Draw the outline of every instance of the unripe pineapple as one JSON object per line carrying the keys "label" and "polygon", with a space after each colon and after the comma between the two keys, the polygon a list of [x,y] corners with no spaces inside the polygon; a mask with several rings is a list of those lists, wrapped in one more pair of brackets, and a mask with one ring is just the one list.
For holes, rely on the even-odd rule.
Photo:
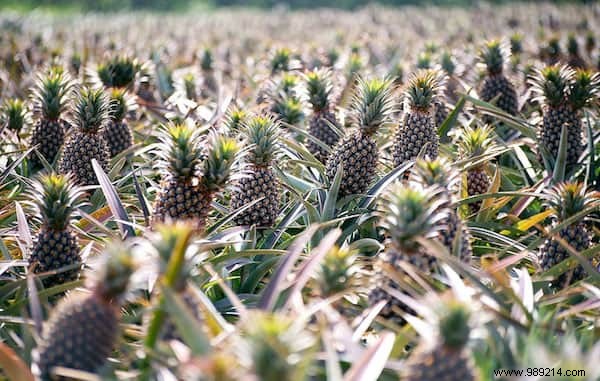
{"label": "unripe pineapple", "polygon": [[471,332],[470,321],[471,311],[467,305],[455,299],[445,300],[433,311],[435,317],[431,323],[432,329],[422,333],[430,335],[432,331],[436,333],[432,343],[424,344],[416,348],[407,361],[405,367],[405,376],[402,380],[413,381],[436,381],[440,380],[455,381],[474,381],[480,379],[475,370],[473,361],[466,349]]}
{"label": "unripe pineapple", "polygon": [[[469,232],[465,224],[460,218],[456,210],[455,201],[455,195],[458,189],[460,178],[458,172],[444,159],[439,158],[432,160],[418,159],[415,164],[411,172],[411,180],[424,187],[435,186],[441,187],[440,199],[444,201],[443,206],[448,208],[448,215],[446,220],[442,223],[443,227],[439,232],[441,240],[450,253],[454,253],[454,247],[460,247],[459,258],[465,263],[469,264],[472,256],[472,251]],[[457,238],[460,233],[460,242],[457,242]]]}
{"label": "unripe pineapple", "polygon": [[121,244],[107,248],[105,252],[106,262],[90,293],[70,295],[63,300],[53,311],[49,321],[45,324],[34,369],[41,381],[64,380],[68,378],[53,375],[56,367],[71,369],[93,373],[97,372],[105,363],[108,357],[112,352],[119,336],[119,323],[121,299],[126,290],[135,267],[129,250]]}
{"label": "unripe pineapple", "polygon": [[[587,191],[584,184],[567,182],[556,185],[547,193],[547,205],[552,212],[553,226],[561,223],[583,211],[591,209],[600,205],[600,193]],[[562,228],[556,234],[558,238],[549,237],[539,249],[539,256],[541,267],[545,271],[571,257],[569,251],[556,238],[561,239],[579,253],[591,247],[591,232],[584,215],[580,219]],[[586,273],[582,265],[578,264],[575,268],[560,275],[552,284],[558,288],[563,288],[586,277]],[[600,255],[592,259],[592,263],[597,265],[600,260]]]}
{"label": "unripe pineapple", "polygon": [[[30,146],[36,146],[39,153],[48,163],[53,163],[56,158],[61,146],[63,145],[66,130],[70,128],[69,124],[64,120],[64,113],[70,96],[72,85],[70,78],[66,73],[59,71],[52,71],[46,75],[40,75],[37,79],[32,94],[32,99],[36,121],[33,132],[31,136]],[[41,162],[33,151],[30,155],[30,159],[34,167],[41,167]]]}
{"label": "unripe pineapple", "polygon": [[204,152],[202,146],[202,140],[198,130],[191,126],[183,124],[171,124],[162,129],[160,138],[161,142],[158,152],[162,174],[161,188],[155,201],[153,223],[171,220],[193,220],[199,230],[204,228],[214,195],[226,185],[237,156],[238,147],[234,140],[229,138],[215,135],[210,135],[208,139],[208,152]]}
{"label": "unripe pineapple", "polygon": [[58,270],[68,266],[72,268],[54,275],[47,276],[43,281],[44,287],[50,287],[78,279],[81,263],[76,236],[71,228],[72,214],[79,205],[82,194],[81,188],[75,185],[69,176],[53,174],[45,174],[34,182],[30,197],[30,201],[37,213],[38,217],[41,221],[41,226],[36,238],[35,243],[28,261],[31,269],[37,274]]}
{"label": "unripe pineapple", "polygon": [[132,107],[132,103],[125,88],[112,88],[110,94],[111,113],[109,122],[103,130],[102,134],[105,140],[108,145],[111,158],[117,155],[121,152],[129,148],[133,143],[133,138],[132,133],[126,119],[127,114]]}
{"label": "unripe pineapple", "polygon": [[314,339],[310,333],[304,329],[301,321],[294,321],[287,317],[263,312],[254,312],[244,323],[242,330],[246,345],[244,347],[251,359],[252,371],[257,380],[266,381],[288,381],[308,379],[306,356],[310,356],[314,343]]}
{"label": "unripe pineapple", "polygon": [[575,69],[585,69],[587,65],[585,61],[581,56],[579,50],[579,44],[575,35],[571,33],[568,37],[567,45],[568,59],[568,65]]}
{"label": "unripe pineapple", "polygon": [[600,78],[597,73],[593,74],[587,71],[580,70],[575,72],[566,66],[551,66],[537,71],[535,77],[531,79],[532,90],[539,95],[536,99],[542,103],[543,121],[538,127],[537,137],[538,141],[538,157],[543,158],[542,152],[546,152],[552,161],[557,159],[563,125],[567,125],[567,167],[571,167],[577,163],[584,149],[584,145],[582,129],[582,110],[591,104],[597,95],[600,88]]}
{"label": "unripe pineapple", "polygon": [[384,299],[388,302],[380,314],[384,317],[400,322],[404,320],[394,311],[397,309],[411,311],[405,305],[391,295],[386,289],[399,289],[398,285],[394,279],[403,273],[399,263],[406,262],[426,273],[437,271],[437,260],[418,242],[417,238],[436,238],[443,227],[443,222],[448,220],[448,210],[444,205],[446,201],[440,197],[442,189],[438,187],[419,188],[400,185],[392,188],[384,197],[381,204],[382,209],[381,224],[386,236],[385,248],[375,264],[375,271],[372,288],[369,295],[369,303],[373,305]]}
{"label": "unripe pineapple", "polygon": [[261,199],[236,216],[235,222],[239,225],[265,227],[269,227],[273,225],[279,213],[281,196],[280,191],[280,183],[273,170],[273,166],[280,152],[280,124],[269,117],[261,116],[255,116],[249,120],[243,132],[245,143],[250,147],[247,157],[247,175],[240,178],[232,195],[231,202],[232,209],[236,210],[250,203]]}
{"label": "unripe pineapple", "polygon": [[218,92],[218,87],[214,72],[214,59],[212,51],[208,47],[203,51],[200,63],[200,67],[202,72],[203,80],[202,82],[203,88],[202,92],[205,97],[209,96]]}
{"label": "unripe pineapple", "polygon": [[433,159],[437,157],[439,146],[439,139],[435,117],[434,103],[439,99],[440,93],[444,88],[445,78],[439,71],[433,70],[418,71],[410,80],[405,91],[406,111],[394,138],[393,154],[394,166],[399,166],[417,157],[422,151],[425,156]]}
{"label": "unripe pineapple", "polygon": [[74,180],[81,185],[90,185],[97,184],[97,179],[92,166],[92,159],[96,159],[105,172],[108,171],[109,157],[109,148],[102,134],[102,130],[109,120],[110,105],[108,98],[102,89],[95,89],[83,88],[79,93],[72,114],[72,124],[76,129],[65,143],[59,164],[59,172],[72,174]]}
{"label": "unripe pineapple", "polygon": [[30,123],[30,116],[26,107],[23,101],[15,98],[16,99],[7,99],[4,103],[1,109],[0,122],[0,131],[5,128],[11,131],[18,136],[24,126]]}
{"label": "unripe pineapple", "polygon": [[325,298],[347,290],[352,285],[352,281],[357,269],[354,263],[356,256],[355,252],[347,248],[342,248],[335,246],[328,251],[316,273],[316,284],[319,295]]}
{"label": "unripe pineapple", "polygon": [[514,86],[506,77],[503,73],[504,62],[508,56],[506,47],[499,40],[493,40],[486,43],[479,53],[481,59],[486,66],[487,71],[487,75],[482,84],[479,93],[482,100],[489,102],[496,99],[496,106],[507,113],[514,116],[518,114],[518,103],[517,94]]}
{"label": "unripe pineapple", "polygon": [[[331,79],[331,72],[326,70],[318,70],[306,74],[306,84],[309,103],[311,104],[313,112],[309,122],[308,134],[330,147],[333,147],[339,140],[339,135],[331,126],[340,129],[340,126],[332,109],[331,100],[331,96],[333,89],[333,85]],[[329,152],[313,141],[308,139],[307,146],[308,150],[320,161],[325,163]]]}
{"label": "unripe pineapple", "polygon": [[[490,126],[485,126],[473,128],[467,125],[461,132],[459,136],[459,151],[461,158],[471,161],[481,160],[483,156],[495,147],[494,135]],[[486,161],[479,163],[468,169],[466,176],[466,184],[468,197],[487,193],[491,185],[491,180],[486,170]],[[474,214],[480,210],[483,201],[476,201],[469,204],[470,212]]]}
{"label": "unripe pineapple", "polygon": [[351,110],[356,128],[339,141],[329,156],[326,166],[326,173],[329,181],[333,181],[340,166],[344,169],[339,191],[339,197],[365,192],[373,180],[379,157],[379,150],[376,143],[375,136],[381,127],[389,122],[394,109],[390,80],[373,79],[369,80],[359,78],[356,83],[356,89],[352,101]]}

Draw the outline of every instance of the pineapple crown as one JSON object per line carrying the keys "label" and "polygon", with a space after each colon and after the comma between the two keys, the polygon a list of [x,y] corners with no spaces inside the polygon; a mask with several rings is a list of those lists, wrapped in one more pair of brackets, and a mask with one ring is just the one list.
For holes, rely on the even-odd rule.
{"label": "pineapple crown", "polygon": [[585,47],[588,52],[590,52],[595,48],[596,44],[596,39],[594,33],[591,31],[590,31],[586,34],[585,43]]}
{"label": "pineapple crown", "polygon": [[180,243],[185,242],[186,246],[181,250],[184,250],[184,260],[182,266],[177,269],[178,271],[175,275],[175,286],[177,290],[181,290],[185,288],[186,282],[194,267],[194,261],[186,257],[189,240],[188,238],[192,236],[194,229],[193,225],[188,221],[179,221],[157,224],[150,236],[149,242],[156,251],[160,259],[160,271],[164,273],[168,271],[168,267],[171,260]]}
{"label": "pineapple crown", "polygon": [[595,208],[600,206],[600,192],[587,191],[584,184],[579,182],[564,182],[556,185],[547,192],[547,204],[552,210],[554,215],[559,221],[563,221],[587,209]]}
{"label": "pineapple crown", "polygon": [[250,146],[247,160],[252,164],[256,166],[269,166],[276,158],[280,149],[279,143],[280,127],[279,123],[268,116],[254,116],[247,122],[243,131],[244,138]]}
{"label": "pineapple crown", "polygon": [[579,110],[590,105],[592,101],[598,94],[600,87],[600,77],[597,73],[593,73],[589,71],[579,69],[574,74],[569,93],[569,97],[568,99],[570,103],[575,110]]}
{"label": "pineapple crown", "polygon": [[551,57],[558,57],[561,53],[560,43],[560,39],[558,37],[554,36],[549,39],[546,48],[547,54]]}
{"label": "pineapple crown", "polygon": [[182,81],[183,79],[183,87],[185,91],[185,94],[188,99],[194,99],[197,97],[196,90],[196,79],[193,73],[188,73],[183,76]]}
{"label": "pineapple crown", "polygon": [[439,187],[410,187],[402,185],[392,187],[383,198],[381,225],[389,238],[391,245],[400,251],[407,253],[417,252],[420,246],[417,241],[418,237],[431,238],[438,230],[443,228],[443,220],[447,217],[448,211],[442,205],[446,202],[440,197],[443,190]]}
{"label": "pineapple crown", "polygon": [[446,51],[444,51],[441,56],[441,65],[442,69],[446,72],[446,74],[450,76],[453,75],[456,69],[456,64],[455,66],[454,58],[450,52]]}
{"label": "pineapple crown", "polygon": [[231,136],[236,136],[241,130],[249,117],[248,113],[244,110],[240,108],[232,106],[225,117],[224,124],[224,128],[227,134]]}
{"label": "pineapple crown", "polygon": [[288,71],[290,63],[291,55],[291,51],[287,48],[281,48],[274,51],[273,55],[270,61],[271,72],[272,74],[283,71]]}
{"label": "pineapple crown", "polygon": [[33,182],[31,190],[29,193],[30,204],[34,206],[44,226],[52,230],[59,231],[65,230],[70,223],[71,217],[74,211],[81,205],[82,201],[83,192],[80,187],[75,184],[70,175],[53,174],[43,174]]}
{"label": "pineapple crown", "polygon": [[190,181],[198,176],[201,169],[201,164],[204,159],[202,147],[202,141],[199,129],[183,123],[171,123],[161,128],[160,137],[161,146],[158,150],[158,155],[161,160],[160,164],[164,171],[171,177],[181,181]]}
{"label": "pineapple crown", "polygon": [[72,118],[71,123],[79,128],[82,132],[97,133],[109,121],[111,113],[111,102],[102,88],[94,89],[86,87],[79,90],[72,112]]}
{"label": "pineapple crown", "polygon": [[503,69],[504,61],[508,56],[508,51],[505,44],[498,40],[492,40],[485,43],[483,47],[480,50],[479,55],[481,60],[486,65],[488,74],[493,75],[502,73]]}
{"label": "pineapple crown", "polygon": [[463,158],[473,158],[481,156],[487,153],[492,148],[495,146],[494,133],[491,126],[486,125],[486,126],[477,127],[465,126],[459,138],[459,151]]}
{"label": "pineapple crown", "polygon": [[203,71],[209,71],[213,70],[214,59],[213,54],[211,49],[207,48],[203,50],[202,56],[200,62],[200,66]]}
{"label": "pineapple crown", "polygon": [[298,372],[301,367],[302,353],[312,345],[313,341],[312,337],[296,323],[286,316],[269,313],[252,313],[251,318],[247,320],[244,329],[245,337],[249,346],[249,352],[252,358],[253,370],[258,380],[273,381],[297,379],[301,379],[305,377],[298,377]]}
{"label": "pineapple crown", "polygon": [[110,90],[109,100],[110,104],[112,113],[110,115],[111,120],[115,122],[121,122],[126,116],[131,106],[131,101],[127,95],[127,91],[123,88],[114,88]]}
{"label": "pineapple crown", "polygon": [[461,349],[466,345],[469,339],[471,329],[470,326],[470,311],[467,305],[455,299],[444,300],[437,310],[438,320],[438,331],[441,339],[444,346],[451,349]]}
{"label": "pineapple crown", "polygon": [[2,123],[5,127],[14,132],[19,133],[22,128],[25,124],[29,122],[29,114],[27,110],[23,101],[15,98],[16,99],[7,99],[4,103],[2,110]]}
{"label": "pineapple crown", "polygon": [[419,69],[430,69],[432,65],[432,56],[430,52],[425,51],[425,52],[420,53],[417,58],[416,68]]}
{"label": "pineapple crown", "polygon": [[438,186],[445,190],[449,190],[455,187],[459,183],[460,178],[457,172],[446,159],[439,157],[435,159],[417,159],[411,173],[415,182],[423,186]]}
{"label": "pineapple crown", "polygon": [[431,54],[435,54],[438,51],[439,47],[437,43],[433,41],[429,41],[425,43],[425,47],[424,51],[427,53]]}
{"label": "pineapple crown", "polygon": [[564,103],[569,90],[569,86],[574,75],[574,71],[567,66],[564,65],[556,66],[549,66],[542,69],[536,69],[534,75],[529,81],[534,92],[538,94],[537,99],[542,101],[547,105],[555,107]]}
{"label": "pineapple crown", "polygon": [[58,120],[65,109],[72,89],[73,84],[68,74],[60,71],[52,70],[46,75],[39,75],[34,87],[32,94],[32,99],[34,106],[34,111],[40,114],[44,118],[48,120]]}
{"label": "pineapple crown", "polygon": [[349,59],[348,66],[348,76],[351,78],[360,71],[363,67],[363,60],[359,53],[352,53]]}
{"label": "pineapple crown", "polygon": [[283,73],[279,86],[279,90],[282,96],[291,96],[295,95],[296,89],[298,85],[298,77],[295,75],[287,73]]}
{"label": "pineapple crown", "polygon": [[325,297],[344,291],[348,288],[348,284],[356,269],[354,265],[354,261],[356,257],[356,253],[348,248],[341,248],[337,246],[333,246],[327,253],[317,273],[317,279],[321,295]]}
{"label": "pineapple crown", "polygon": [[133,84],[138,66],[134,59],[124,56],[116,56],[105,62],[99,65],[97,69],[97,73],[100,80],[105,87],[117,87],[124,88],[129,87]]}
{"label": "pineapple crown", "polygon": [[375,133],[378,129],[389,121],[395,107],[392,92],[391,82],[390,79],[366,79],[359,77],[357,80],[351,107],[357,125],[363,132],[369,135]]}
{"label": "pineapple crown", "polygon": [[127,290],[132,275],[135,271],[137,267],[130,248],[125,243],[119,242],[114,242],[107,246],[103,253],[105,257],[104,262],[97,276],[94,288],[94,294],[106,302],[111,303],[118,303]]}
{"label": "pineapple crown", "polygon": [[340,55],[337,49],[333,48],[332,48],[328,50],[326,54],[329,66],[334,66],[337,62],[339,58],[339,54]]}
{"label": "pineapple crown", "polygon": [[306,87],[308,95],[308,100],[315,112],[323,111],[328,109],[330,104],[330,97],[333,89],[333,85],[331,79],[331,72],[328,70],[321,70],[312,71],[306,74]]}
{"label": "pineapple crown", "polygon": [[403,83],[404,75],[404,70],[403,65],[399,62],[395,62],[390,69],[388,77],[393,78],[394,83],[399,84]]}
{"label": "pineapple crown", "polygon": [[271,111],[278,116],[281,121],[285,123],[290,125],[294,125],[300,123],[304,117],[303,105],[300,100],[292,96],[288,96],[282,99],[277,99],[272,106]]}
{"label": "pineapple crown", "polygon": [[578,56],[579,54],[579,45],[576,36],[573,34],[569,34],[567,42],[567,52],[572,56]]}
{"label": "pineapple crown", "polygon": [[237,142],[232,138],[222,136],[212,133],[208,140],[210,144],[204,163],[204,172],[203,181],[208,191],[215,192],[220,190],[227,182],[230,176],[232,168],[237,160],[237,155],[239,148]]}
{"label": "pineapple crown", "polygon": [[420,70],[413,75],[409,81],[405,93],[405,97],[411,108],[420,110],[429,111],[434,101],[438,98],[445,87],[446,76],[438,70]]}
{"label": "pineapple crown", "polygon": [[514,55],[518,55],[522,53],[523,51],[523,44],[522,46],[523,39],[523,35],[519,33],[516,33],[510,36],[510,46],[511,54]]}

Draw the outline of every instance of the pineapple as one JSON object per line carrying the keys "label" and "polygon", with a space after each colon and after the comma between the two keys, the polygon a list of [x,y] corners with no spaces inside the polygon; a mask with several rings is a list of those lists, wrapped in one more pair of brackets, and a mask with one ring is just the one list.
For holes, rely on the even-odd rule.
{"label": "pineapple", "polygon": [[[448,208],[448,216],[447,220],[443,222],[444,227],[440,232],[441,241],[451,254],[455,247],[460,247],[459,258],[465,263],[469,264],[472,256],[472,250],[470,242],[470,235],[466,226],[459,216],[454,205],[456,201],[454,195],[457,190],[460,179],[459,174],[450,165],[445,159],[438,158],[434,160],[428,160],[418,159],[415,164],[411,173],[411,180],[422,186],[439,186],[442,190],[440,197],[444,202],[444,206]],[[460,234],[460,242],[456,242],[458,234]]]}
{"label": "pineapple", "polygon": [[105,62],[99,65],[95,74],[105,88],[129,88],[133,86],[138,67],[137,63],[129,57],[123,56],[116,56]]}
{"label": "pineapple", "polygon": [[284,73],[279,82],[275,81],[271,81],[268,85],[267,96],[268,100],[271,104],[270,110],[277,119],[286,124],[291,125],[299,124],[303,120],[304,116],[303,106],[297,94],[298,82],[298,77],[290,74]]}
{"label": "pineapple", "polygon": [[102,134],[102,130],[109,120],[110,105],[108,98],[102,89],[95,89],[83,88],[79,93],[73,111],[73,118],[72,123],[76,130],[65,143],[59,164],[60,173],[70,173],[79,185],[90,185],[97,184],[97,179],[92,166],[92,159],[96,159],[106,173],[108,169],[109,159],[109,148]]}
{"label": "pineapple", "polygon": [[[311,136],[324,143],[329,147],[333,147],[339,140],[339,135],[331,126],[340,129],[340,125],[338,122],[330,104],[333,87],[331,80],[331,72],[324,70],[311,71],[306,76],[306,84],[308,95],[308,99],[312,107],[313,113],[310,119],[308,131]],[[308,150],[321,162],[326,162],[329,152],[310,139],[307,143]]]}
{"label": "pineapple", "polygon": [[569,66],[570,66],[574,69],[585,69],[587,65],[585,61],[581,56],[579,50],[579,44],[575,35],[569,35],[567,45],[568,59],[567,61]]}
{"label": "pineapple", "polygon": [[373,180],[379,157],[379,152],[376,141],[375,136],[379,129],[390,121],[390,117],[394,110],[394,106],[390,81],[377,79],[367,80],[361,78],[357,79],[357,87],[352,101],[351,110],[357,128],[341,139],[330,154],[326,166],[326,174],[330,182],[333,180],[340,166],[344,169],[339,191],[339,197],[365,192]]}
{"label": "pineapple", "polygon": [[380,313],[383,317],[401,322],[404,320],[394,310],[411,310],[390,295],[388,289],[399,289],[398,285],[395,279],[404,272],[399,265],[403,262],[413,265],[421,271],[427,273],[436,272],[438,267],[436,258],[428,254],[425,248],[418,242],[417,238],[436,238],[443,227],[442,223],[448,219],[448,211],[444,203],[448,204],[441,196],[442,189],[438,187],[417,188],[400,185],[391,189],[383,199],[381,205],[382,209],[381,225],[385,233],[386,238],[384,251],[376,260],[372,287],[369,294],[369,304],[373,305],[385,299],[388,303]]}
{"label": "pineapple", "polygon": [[[587,191],[583,183],[566,182],[557,185],[547,192],[547,205],[552,212],[553,226],[562,223],[581,212],[600,206],[600,193]],[[570,257],[569,251],[559,241],[558,237],[579,253],[591,247],[591,231],[582,215],[579,219],[563,227],[556,234],[558,238],[549,237],[539,249],[539,259],[542,270],[546,271]],[[582,265],[578,264],[575,268],[562,274],[552,284],[558,288],[563,288],[586,277],[586,273]],[[594,261],[600,261],[598,255]]]}
{"label": "pineapple", "polygon": [[119,321],[122,296],[126,292],[130,278],[135,268],[131,254],[122,244],[115,244],[105,250],[106,261],[101,272],[92,287],[91,293],[80,293],[66,297],[53,311],[49,321],[45,324],[35,363],[34,369],[38,378],[43,381],[67,379],[53,375],[56,367],[71,369],[93,373],[97,372],[105,363],[108,357],[112,352],[119,335]]}
{"label": "pineapple", "polygon": [[[494,135],[490,126],[486,126],[474,128],[466,126],[460,134],[458,143],[460,156],[470,162],[475,162],[474,166],[468,169],[466,176],[466,184],[468,196],[475,196],[487,193],[491,185],[491,180],[486,171],[487,160],[482,162],[482,157],[495,147]],[[476,201],[469,204],[469,209],[472,214],[479,212],[483,201]]]}
{"label": "pineapple", "polygon": [[[458,100],[457,92],[460,86],[459,82],[456,76],[456,68],[455,59],[450,52],[446,51],[442,53],[441,60],[441,68],[445,73],[448,78],[446,86],[445,96],[452,102],[454,102]],[[444,106],[443,108],[436,107],[436,123],[438,126],[447,118],[448,112],[447,107]]]}
{"label": "pineapple", "polygon": [[203,88],[205,89],[202,95],[206,97],[212,94],[217,94],[218,90],[218,87],[214,72],[214,60],[212,51],[207,48],[203,51],[200,63],[200,67],[202,72],[203,80]]}
{"label": "pineapple", "polygon": [[102,135],[108,145],[110,157],[112,158],[133,145],[133,138],[132,133],[126,119],[127,114],[132,107],[132,103],[128,96],[127,91],[123,88],[113,88],[110,92],[110,97],[111,111],[110,120],[106,127],[102,130]]}
{"label": "pineapple", "polygon": [[41,222],[41,226],[36,238],[34,246],[28,261],[33,272],[38,274],[62,269],[69,266],[74,268],[46,277],[43,281],[44,287],[50,287],[78,279],[81,263],[76,236],[71,228],[72,214],[80,204],[82,193],[81,189],[67,176],[55,174],[45,174],[35,181],[30,196],[31,203],[34,207]]}
{"label": "pineapple", "polygon": [[571,167],[578,162],[580,156],[584,150],[584,146],[581,121],[582,117],[581,113],[584,108],[591,104],[599,91],[600,77],[587,71],[580,70],[575,72],[566,66],[551,66],[537,71],[535,77],[531,79],[532,88],[538,95],[537,100],[542,103],[543,120],[539,126],[537,134],[538,146],[538,157],[543,157],[542,153],[543,149],[549,154],[551,159],[556,160],[559,149],[561,133],[563,125],[567,125],[567,166]]}
{"label": "pineapple", "polygon": [[506,77],[503,73],[504,62],[508,55],[506,47],[499,40],[493,40],[486,43],[479,53],[481,59],[486,66],[487,71],[487,75],[480,89],[479,93],[482,100],[489,102],[497,98],[496,103],[497,107],[509,114],[515,116],[518,112],[518,103],[517,94],[514,86]]}
{"label": "pineapple", "polygon": [[204,153],[199,129],[183,124],[170,124],[162,129],[160,138],[161,144],[158,153],[160,160],[160,167],[163,173],[161,186],[155,202],[154,210],[153,223],[169,220],[193,220],[200,231],[204,228],[207,216],[211,208],[213,196],[225,186],[229,178],[232,167],[235,163],[238,149],[236,142],[232,139],[211,134],[208,139],[208,152]]}
{"label": "pineapple", "polygon": [[235,191],[232,195],[231,202],[232,209],[236,210],[255,201],[254,204],[237,215],[235,222],[239,225],[256,225],[260,227],[269,227],[273,225],[279,213],[280,195],[280,183],[273,170],[273,166],[276,161],[280,151],[280,124],[269,117],[261,116],[255,116],[249,120],[243,132],[244,141],[249,147],[247,158],[247,175],[240,178]]}
{"label": "pineapple", "polygon": [[30,124],[29,113],[23,101],[15,98],[16,99],[7,99],[1,109],[0,124],[0,131],[5,128],[14,133],[18,138],[23,126]]}
{"label": "pineapple", "polygon": [[438,98],[440,93],[444,88],[445,79],[440,72],[433,70],[427,70],[415,73],[409,82],[405,91],[406,110],[401,123],[394,137],[393,154],[394,166],[399,166],[417,157],[422,151],[427,157],[434,159],[438,156],[439,138],[434,113],[434,103]]}
{"label": "pineapple", "polygon": [[[65,133],[70,127],[64,117],[65,111],[70,95],[72,87],[72,83],[70,77],[65,73],[59,70],[54,70],[44,76],[40,75],[37,80],[32,95],[32,102],[33,102],[36,121],[31,137],[30,146],[35,147],[44,159],[50,163],[54,162],[64,141]],[[33,167],[41,167],[42,163],[33,151],[30,156]]]}
{"label": "pineapple", "polygon": [[[473,361],[466,349],[471,333],[470,321],[471,313],[469,306],[453,297],[442,300],[431,312],[430,324],[433,329],[423,330],[422,334],[427,334],[425,341],[412,352],[406,363],[403,380],[410,381],[432,381],[436,380],[459,381],[474,381],[480,379],[475,370]],[[430,339],[431,331],[436,333],[434,337]]]}

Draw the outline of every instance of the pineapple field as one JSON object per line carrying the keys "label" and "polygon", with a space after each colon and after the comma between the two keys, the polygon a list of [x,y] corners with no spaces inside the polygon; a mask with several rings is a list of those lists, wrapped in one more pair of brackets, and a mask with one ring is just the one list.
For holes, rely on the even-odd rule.
{"label": "pineapple field", "polygon": [[513,2],[500,5],[481,3],[469,6],[367,6],[351,10],[324,8],[287,9],[197,8],[184,13],[136,11],[101,13],[4,10],[0,14],[0,380],[337,381],[600,380],[600,4]]}

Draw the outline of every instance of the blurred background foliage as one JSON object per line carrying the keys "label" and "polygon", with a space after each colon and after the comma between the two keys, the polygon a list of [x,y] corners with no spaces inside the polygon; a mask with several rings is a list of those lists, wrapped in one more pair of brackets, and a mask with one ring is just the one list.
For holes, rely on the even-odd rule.
{"label": "blurred background foliage", "polygon": [[[284,6],[295,8],[330,7],[350,9],[367,5],[371,3],[376,3],[393,6],[410,5],[429,5],[472,6],[482,2],[477,0],[351,0],[254,0],[0,0],[0,9],[9,8],[19,10],[27,10],[36,9],[86,11],[97,11],[106,12],[132,10],[177,11],[186,10],[195,7],[208,8],[226,6],[264,7]],[[574,2],[589,3],[594,0],[582,0],[576,1],[572,0],[554,1],[555,2],[573,3]],[[510,0],[492,0],[488,3],[503,3],[510,2]]]}

